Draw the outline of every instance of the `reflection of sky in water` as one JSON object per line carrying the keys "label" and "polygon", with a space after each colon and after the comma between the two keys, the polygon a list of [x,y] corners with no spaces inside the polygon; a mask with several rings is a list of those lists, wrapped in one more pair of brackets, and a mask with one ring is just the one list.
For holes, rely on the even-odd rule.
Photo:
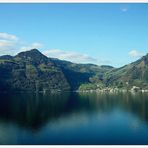
{"label": "reflection of sky in water", "polygon": [[134,129],[132,130],[137,131],[140,127],[140,121],[138,120],[134,120],[130,125],[131,129]]}
{"label": "reflection of sky in water", "polygon": [[[74,94],[69,96],[71,97],[63,100],[62,102],[62,98],[55,96],[51,98],[44,96],[42,100],[41,95],[37,100],[33,97],[22,106],[19,99],[15,101],[11,105],[11,109],[9,113],[14,113],[6,118],[10,120],[0,120],[0,143],[4,144],[66,144],[115,144],[132,143],[136,144],[139,143],[148,143],[147,136],[148,138],[148,129],[147,110],[148,101],[147,96],[134,96],[130,94],[128,95],[113,95],[101,94],[103,95],[95,94]],[[34,125],[37,121],[39,125],[41,120],[41,126],[34,128]],[[4,117],[2,109],[0,113]],[[23,112],[18,113],[21,109]]]}
{"label": "reflection of sky in water", "polygon": [[[63,138],[65,137],[62,138],[63,140],[67,139],[71,140],[72,137],[79,134],[83,137],[79,138],[83,141],[88,139],[88,137],[91,138],[95,135],[97,137],[102,139],[103,138],[109,138],[113,137],[114,134],[116,138],[122,137],[126,137],[125,136],[131,139],[133,134],[138,137],[140,133],[141,134],[146,132],[144,128],[141,128],[140,131],[138,130],[140,125],[142,124],[140,120],[139,120],[131,114],[117,110],[112,111],[114,112],[108,113],[99,113],[89,114],[89,115],[84,113],[80,114],[73,114],[70,116],[63,117],[59,119],[56,121],[50,123],[45,127],[41,130],[39,134],[42,135],[42,138],[49,137],[53,140],[53,137],[57,137],[59,135],[64,136],[64,135],[67,137]],[[50,136],[52,132],[52,138]],[[133,122],[135,125],[133,127]],[[135,130],[136,131],[138,132],[136,134]],[[69,135],[69,137],[66,136],[67,135]],[[115,140],[114,138],[111,139]],[[85,136],[88,135],[90,136]]]}
{"label": "reflection of sky in water", "polygon": [[15,125],[13,125],[10,123],[5,123],[1,121],[0,122],[0,144],[13,144],[17,143],[17,137],[16,132],[17,134],[17,127],[16,129]]}

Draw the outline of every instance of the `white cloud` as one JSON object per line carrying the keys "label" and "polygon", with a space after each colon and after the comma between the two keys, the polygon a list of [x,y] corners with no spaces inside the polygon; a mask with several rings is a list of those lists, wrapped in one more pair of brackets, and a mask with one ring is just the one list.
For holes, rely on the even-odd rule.
{"label": "white cloud", "polygon": [[[11,55],[15,55],[20,52],[29,50],[34,49],[34,48],[39,49],[43,47],[43,44],[37,42],[31,43],[29,44],[24,41],[23,41],[16,36],[15,35],[11,35],[7,33],[0,33],[0,55],[7,55],[5,54]],[[100,65],[108,64],[112,63],[110,61],[106,60],[107,59],[101,60],[99,57],[99,60],[86,54],[79,53],[71,51],[67,51],[58,49],[50,49],[52,50],[47,50],[43,51],[44,54],[49,57],[58,58],[58,59],[70,61],[76,63],[92,63]]]}
{"label": "white cloud", "polygon": [[13,42],[12,41],[4,40],[0,40],[0,47],[9,47],[13,46]]}
{"label": "white cloud", "polygon": [[121,8],[122,13],[123,12],[127,12],[128,10],[128,8]]}
{"label": "white cloud", "polygon": [[43,52],[46,56],[51,57],[57,58],[63,60],[65,60],[77,63],[96,63],[97,61],[98,60],[85,54],[82,54],[74,52],[67,51],[63,51],[59,49],[50,49],[52,50],[47,50]]}
{"label": "white cloud", "polygon": [[0,55],[8,54],[13,55],[15,53],[16,47],[18,43],[19,38],[14,35],[6,33],[4,33],[0,32]]}
{"label": "white cloud", "polygon": [[4,55],[8,54],[10,55],[14,55],[22,51],[25,51],[36,48],[38,49],[42,47],[44,46],[40,43],[36,42],[30,44],[26,44],[24,41],[20,40],[17,36],[11,34],[5,33],[1,33],[0,31],[0,55]]}
{"label": "white cloud", "polygon": [[32,47],[37,48],[42,48],[43,46],[43,44],[36,42],[34,43],[32,43]]}
{"label": "white cloud", "polygon": [[145,53],[140,52],[136,50],[131,50],[128,54],[129,56],[133,58],[137,58],[145,55]]}
{"label": "white cloud", "polygon": [[40,43],[34,42],[36,43],[32,43],[32,44],[28,46],[24,46],[20,47],[19,51],[17,52],[25,51],[36,48],[37,49],[42,48],[44,46]]}
{"label": "white cloud", "polygon": [[86,54],[76,53],[78,52],[65,51],[58,49],[49,49],[51,50],[47,50],[43,52],[46,56],[56,58],[63,60],[70,61],[76,63],[92,63],[100,65],[105,64],[107,64],[111,62],[107,60],[99,60],[90,56]]}
{"label": "white cloud", "polygon": [[18,36],[17,38],[16,36],[11,34],[5,33],[0,32],[0,40],[4,40],[17,41],[18,40]]}

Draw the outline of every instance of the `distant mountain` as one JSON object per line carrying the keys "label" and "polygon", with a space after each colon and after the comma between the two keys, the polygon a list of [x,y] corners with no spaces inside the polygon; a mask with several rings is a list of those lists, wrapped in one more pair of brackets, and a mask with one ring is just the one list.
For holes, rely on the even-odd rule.
{"label": "distant mountain", "polygon": [[120,68],[114,69],[109,72],[105,74],[106,84],[109,86],[114,86],[125,87],[138,86],[142,88],[147,88],[148,90],[148,54],[147,54],[140,59],[130,64],[124,66]]}
{"label": "distant mountain", "polygon": [[2,55],[4,56],[0,56],[0,60],[5,60],[3,59],[8,60],[14,59],[13,58],[13,57],[9,55]]}
{"label": "distant mountain", "polygon": [[13,57],[9,56],[4,56],[0,57],[0,91],[41,91],[63,90],[67,90],[71,89],[61,69],[56,66],[52,61],[41,53],[36,49],[35,49],[28,51],[19,53],[19,54]]}
{"label": "distant mountain", "polygon": [[148,54],[140,59],[130,64],[124,66],[120,68],[115,68],[108,65],[104,65],[100,66],[92,64],[78,64],[53,58],[49,58],[44,55],[36,49],[32,49],[32,50],[20,53],[15,56],[4,55],[0,57],[0,91],[50,91],[63,91],[68,90],[87,89],[93,89],[105,87],[131,88],[133,86],[137,86],[148,89]]}
{"label": "distant mountain", "polygon": [[110,66],[100,66],[92,64],[78,64],[67,61],[65,61],[57,59],[52,59],[52,60],[57,66],[61,68],[70,85],[72,90],[77,90],[80,86],[81,84],[88,83],[93,83],[93,79],[95,78],[95,81],[99,80],[103,77],[104,73],[114,68]]}

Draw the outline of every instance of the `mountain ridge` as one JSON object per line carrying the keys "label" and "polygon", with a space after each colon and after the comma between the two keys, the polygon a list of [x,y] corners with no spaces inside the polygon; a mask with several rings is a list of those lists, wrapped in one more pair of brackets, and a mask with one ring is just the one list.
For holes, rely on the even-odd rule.
{"label": "mountain ridge", "polygon": [[10,59],[4,59],[0,58],[0,84],[0,91],[48,91],[69,90],[70,87],[62,71],[48,58],[36,49],[34,49],[26,52],[22,52]]}
{"label": "mountain ridge", "polygon": [[136,86],[148,89],[148,53],[144,56],[136,61],[119,68],[115,68],[111,66],[107,65],[103,65],[99,66],[91,63],[87,64],[78,64],[67,61],[61,60],[54,58],[49,58],[36,49],[32,49],[32,50],[19,53],[15,56],[6,55],[0,56],[0,91],[48,91],[77,90],[80,88],[84,88],[80,85],[90,84],[87,86],[93,86],[93,89],[98,87],[117,87],[122,88],[128,87],[130,88],[135,85]]}

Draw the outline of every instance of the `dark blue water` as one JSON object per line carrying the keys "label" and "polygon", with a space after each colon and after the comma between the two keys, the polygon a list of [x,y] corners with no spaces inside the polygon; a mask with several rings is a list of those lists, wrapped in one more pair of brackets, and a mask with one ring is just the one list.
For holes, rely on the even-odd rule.
{"label": "dark blue water", "polygon": [[115,144],[148,144],[148,94],[142,94],[138,93],[134,94],[129,93],[111,94],[82,93],[70,93],[48,94],[35,94],[27,93],[29,94],[20,93],[18,94],[0,94],[0,144],[65,144],[63,145],[70,144]]}

